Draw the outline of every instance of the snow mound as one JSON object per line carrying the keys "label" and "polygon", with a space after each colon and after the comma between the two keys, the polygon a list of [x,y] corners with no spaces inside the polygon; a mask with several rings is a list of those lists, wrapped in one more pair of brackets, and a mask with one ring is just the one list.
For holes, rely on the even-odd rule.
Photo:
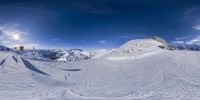
{"label": "snow mound", "polygon": [[139,49],[143,49],[147,50],[154,49],[158,49],[158,46],[163,44],[152,39],[137,39],[135,40],[131,40],[126,43],[119,48],[121,49],[128,50]]}
{"label": "snow mound", "polygon": [[103,58],[107,55],[115,50],[116,49],[99,49],[101,50],[97,50],[91,51],[91,59],[99,59]]}
{"label": "snow mound", "polygon": [[158,47],[159,45],[163,45],[163,44],[152,39],[135,39],[137,40],[133,40],[129,41],[109,54],[107,57],[107,59],[112,60],[123,60],[127,59],[140,58],[146,56],[153,55],[162,51],[163,50]]}

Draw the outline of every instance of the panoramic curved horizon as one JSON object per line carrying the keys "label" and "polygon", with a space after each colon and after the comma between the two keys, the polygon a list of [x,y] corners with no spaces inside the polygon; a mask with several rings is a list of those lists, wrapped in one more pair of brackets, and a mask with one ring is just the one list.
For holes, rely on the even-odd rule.
{"label": "panoramic curved horizon", "polygon": [[170,100],[200,100],[200,0],[0,0],[0,93],[1,100]]}
{"label": "panoramic curved horizon", "polygon": [[165,39],[171,43],[181,43],[200,44],[200,34],[199,36],[200,26],[199,20],[200,12],[200,1],[196,0],[180,0],[166,1],[154,0],[150,1],[142,0],[94,0],[42,0],[1,0],[0,7],[1,14],[0,17],[0,44],[12,47],[18,45],[25,45],[29,47],[46,48],[81,48],[86,49],[109,48],[113,48],[118,47],[127,41],[134,39],[141,38],[152,37],[155,35],[159,36]]}

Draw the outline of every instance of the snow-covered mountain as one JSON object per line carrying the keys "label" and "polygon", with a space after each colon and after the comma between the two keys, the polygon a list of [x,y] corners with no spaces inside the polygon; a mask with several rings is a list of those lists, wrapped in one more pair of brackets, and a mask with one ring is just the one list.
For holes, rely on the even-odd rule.
{"label": "snow-covered mountain", "polygon": [[151,39],[136,39],[138,40],[133,40],[129,41],[123,45],[118,48],[114,49],[108,49],[92,50],[88,51],[80,49],[76,49],[62,50],[61,49],[57,50],[56,49],[50,50],[36,50],[34,51],[30,50],[25,52],[24,55],[28,57],[29,58],[37,60],[56,61],[64,62],[69,61],[77,61],[95,59],[105,58],[112,59],[131,59],[134,57],[144,55],[150,55],[156,52],[160,52],[161,50],[158,46],[163,44]]}
{"label": "snow-covered mountain", "polygon": [[117,49],[98,49],[100,50],[96,50],[90,51],[91,55],[91,59],[99,59],[104,58],[112,52],[116,50]]}
{"label": "snow-covered mountain", "polygon": [[38,60],[49,61],[56,61],[60,62],[73,61],[79,61],[83,60],[98,59],[103,57],[107,54],[109,53],[114,49],[106,49],[94,50],[88,51],[90,50],[74,49],[68,49],[70,50],[62,49],[64,50],[60,49],[57,50],[55,49],[51,50],[28,50],[23,53],[23,55],[30,59]]}
{"label": "snow-covered mountain", "polygon": [[85,51],[80,49],[69,49],[71,50],[66,50],[59,52],[58,56],[59,55],[61,56],[57,59],[55,60],[60,61],[75,61],[86,60],[91,59],[91,55],[89,51]]}
{"label": "snow-covered mountain", "polygon": [[180,44],[173,44],[176,48],[178,50],[187,50],[196,51],[200,51],[200,45],[194,44],[189,44],[184,43]]}
{"label": "snow-covered mountain", "polygon": [[1,51],[7,47],[0,45],[0,49]]}
{"label": "snow-covered mountain", "polygon": [[10,51],[11,49],[5,46],[1,45],[0,46],[0,51],[5,51],[9,49]]}
{"label": "snow-covered mountain", "polygon": [[28,50],[23,53],[23,55],[31,59],[39,60],[50,61],[76,61],[90,59],[90,53],[86,51],[84,51],[80,49],[75,49],[65,50],[57,49],[59,50],[54,49],[52,50]]}

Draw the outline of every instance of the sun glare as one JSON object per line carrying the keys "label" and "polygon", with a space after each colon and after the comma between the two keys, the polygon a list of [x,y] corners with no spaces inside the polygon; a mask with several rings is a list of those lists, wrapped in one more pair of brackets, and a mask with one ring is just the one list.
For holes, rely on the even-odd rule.
{"label": "sun glare", "polygon": [[14,34],[13,37],[13,39],[18,40],[20,39],[20,36],[18,34]]}

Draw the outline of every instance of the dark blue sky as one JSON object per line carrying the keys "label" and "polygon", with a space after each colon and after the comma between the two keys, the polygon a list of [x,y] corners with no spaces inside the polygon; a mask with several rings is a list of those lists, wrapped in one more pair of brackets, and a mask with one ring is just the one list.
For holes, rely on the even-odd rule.
{"label": "dark blue sky", "polygon": [[[200,0],[0,0],[0,24],[2,28],[3,33],[16,31],[20,34],[20,38],[24,40],[19,43],[25,44],[40,45],[40,47],[57,48],[108,48],[117,47],[129,40],[137,38],[142,38],[151,37],[155,35],[161,36],[166,39],[170,42],[178,43],[183,41],[188,43],[199,42],[200,38]],[[8,44],[13,44],[10,38],[6,41],[0,37],[1,43]]]}

